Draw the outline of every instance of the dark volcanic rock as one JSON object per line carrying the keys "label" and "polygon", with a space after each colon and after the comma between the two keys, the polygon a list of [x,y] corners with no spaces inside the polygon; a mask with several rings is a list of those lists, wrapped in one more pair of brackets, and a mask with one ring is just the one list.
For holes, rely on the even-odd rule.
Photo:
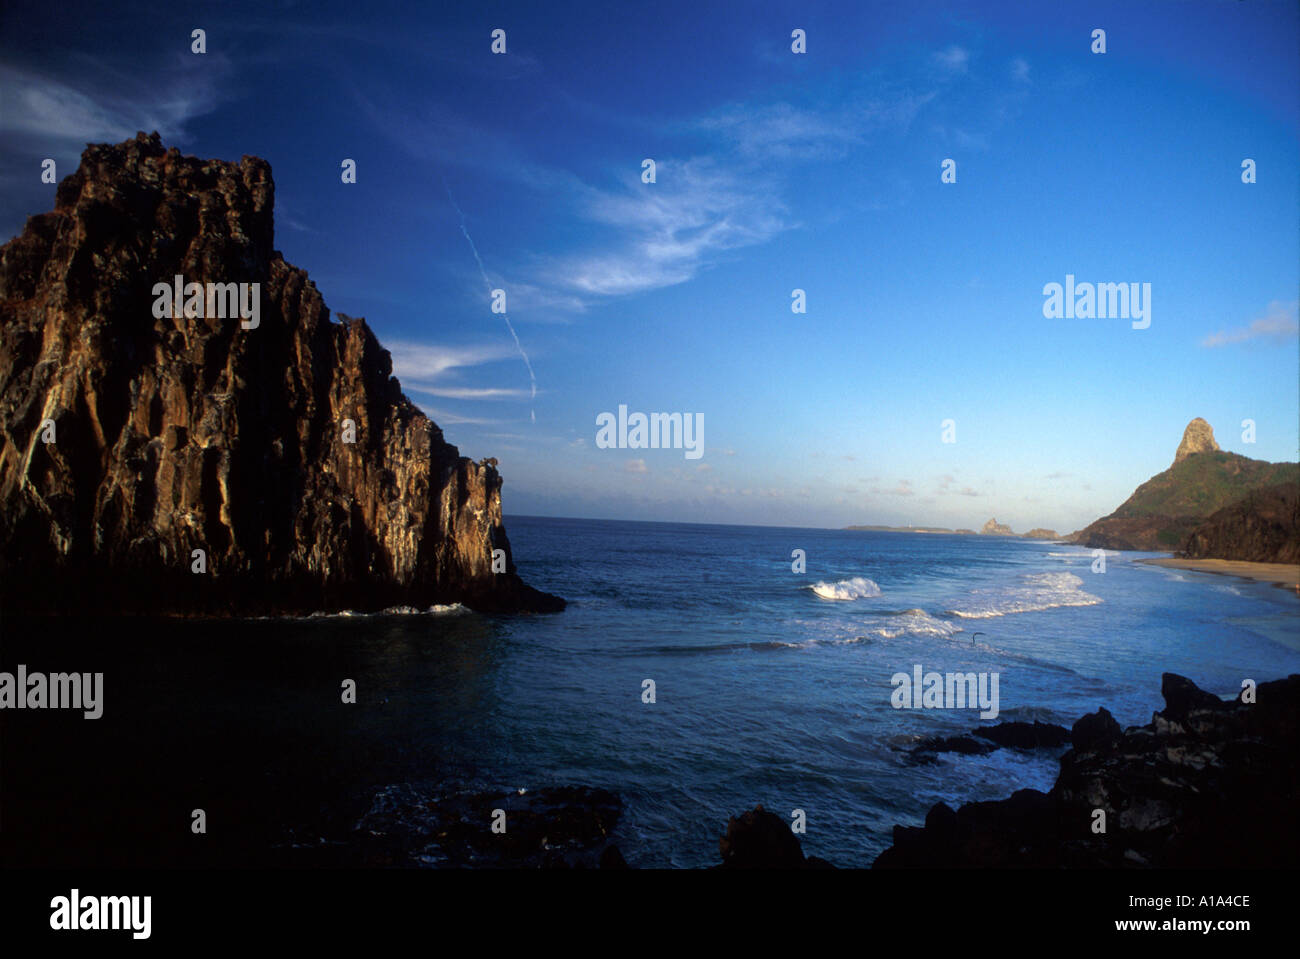
{"label": "dark volcanic rock", "polygon": [[625,870],[630,868],[616,845],[611,844],[603,850],[599,860],[599,868],[604,869]]}
{"label": "dark volcanic rock", "polygon": [[[11,607],[36,611],[65,609],[218,614],[385,608],[459,602],[481,610],[559,610],[564,602],[526,586],[517,576],[501,516],[501,480],[492,461],[471,462],[402,393],[389,357],[362,319],[333,319],[311,280],[273,249],[274,188],[268,163],[252,156],[235,163],[186,157],[142,133],[124,144],[88,146],[79,169],[58,186],[55,211],[30,218],[23,233],[0,249],[0,598]],[[156,318],[154,286],[179,276],[187,283],[260,284],[258,326],[244,330],[239,318],[188,316],[183,308]],[[503,550],[506,572],[492,574],[492,550]],[[195,549],[206,553],[206,573],[191,572]]]}
{"label": "dark volcanic rock", "polygon": [[1059,747],[1070,741],[1070,731],[1060,726],[1036,721],[1032,723],[1018,722],[1005,722],[989,727],[982,727],[973,731],[973,735],[1005,747],[1020,749],[1049,748]]}
{"label": "dark volcanic rock", "polygon": [[1300,484],[1291,482],[1252,491],[1240,500],[1215,512],[1189,533],[1180,544],[1178,556],[1195,559],[1208,558],[1256,562],[1300,564]]}
{"label": "dark volcanic rock", "polygon": [[[356,828],[347,849],[348,860],[339,864],[495,868],[627,868],[619,851],[610,842],[610,833],[622,815],[622,803],[618,796],[603,789],[569,786],[544,788],[533,791],[484,792],[431,796],[404,784],[381,790]],[[505,832],[493,832],[496,809],[504,812]]]}
{"label": "dark volcanic rock", "polygon": [[1162,686],[1161,693],[1167,704],[1161,714],[1168,720],[1181,721],[1185,719],[1195,710],[1213,709],[1228,705],[1222,700],[1212,694],[1198,688],[1190,679],[1173,673],[1163,673],[1162,678]]}
{"label": "dark volcanic rock", "polygon": [[990,726],[977,728],[969,734],[952,737],[931,737],[921,740],[913,751],[921,757],[934,753],[951,752],[967,755],[985,755],[1000,747],[1019,749],[1054,748],[1062,746],[1070,741],[1070,731],[1060,726],[1036,721],[1032,723],[1020,722],[1005,722]]}
{"label": "dark volcanic rock", "polygon": [[[1168,706],[1147,725],[1122,731],[1105,709],[1082,719],[1073,729],[1074,748],[1062,756],[1060,776],[1049,794],[1024,789],[1003,801],[967,804],[955,812],[940,803],[931,810],[924,827],[895,827],[893,845],[874,862],[877,868],[922,867],[1251,868],[1300,866],[1300,831],[1294,811],[1300,795],[1300,675],[1258,685],[1255,702],[1225,702],[1168,673],[1164,682]],[[1093,832],[1097,809],[1105,812],[1105,832]]]}
{"label": "dark volcanic rock", "polygon": [[801,869],[808,865],[797,838],[786,821],[757,805],[755,809],[729,819],[726,835],[719,840],[719,848],[723,862],[719,868],[738,869]]}
{"label": "dark volcanic rock", "polygon": [[1075,749],[1080,752],[1091,751],[1100,745],[1118,741],[1123,735],[1122,728],[1109,711],[1102,707],[1095,712],[1084,716],[1075,722],[1071,730],[1071,740]]}

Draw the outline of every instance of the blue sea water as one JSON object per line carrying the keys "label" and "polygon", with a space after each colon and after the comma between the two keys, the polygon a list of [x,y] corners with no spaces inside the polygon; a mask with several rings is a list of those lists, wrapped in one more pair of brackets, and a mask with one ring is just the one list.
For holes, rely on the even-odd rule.
{"label": "blue sea water", "polygon": [[[1143,724],[1161,707],[1161,673],[1178,672],[1222,697],[1235,696],[1245,677],[1261,682],[1300,671],[1300,600],[1283,588],[1133,562],[1145,554],[1108,552],[1105,572],[1094,572],[1092,551],[1072,546],[996,537],[672,524],[511,517],[506,523],[524,580],[570,600],[563,615],[485,618],[471,613],[372,620],[352,628],[383,631],[404,649],[381,677],[423,717],[415,735],[434,739],[442,770],[468,782],[524,788],[572,782],[609,788],[627,803],[619,845],[632,865],[690,867],[713,864],[728,817],[760,803],[786,817],[801,808],[808,819],[804,850],[843,865],[866,865],[890,843],[894,824],[919,824],[931,805],[1003,798],[1018,788],[1051,788],[1061,750],[1000,751],[981,757],[946,754],[931,763],[916,763],[909,748],[920,737],[963,733],[981,724],[1012,720],[1070,723],[1103,705],[1124,725]],[[1000,716],[982,721],[975,710],[893,708],[891,676],[920,664],[926,671],[999,673]],[[405,668],[412,655],[439,666],[422,679]],[[806,574],[791,572],[795,549],[806,552]],[[655,682],[656,702],[642,702],[645,679]]]}
{"label": "blue sea water", "polygon": [[[807,818],[803,849],[841,866],[867,866],[890,842],[894,824],[919,825],[930,806],[1002,798],[1021,788],[1050,789],[1062,750],[997,751],[983,757],[943,753],[924,763],[913,753],[917,740],[1008,720],[1070,723],[1103,705],[1124,725],[1144,724],[1161,705],[1161,673],[1177,672],[1226,699],[1248,678],[1262,682],[1300,671],[1300,600],[1290,591],[1238,579],[1138,564],[1139,553],[1108,553],[1104,572],[1094,572],[1092,551],[1058,544],[993,537],[508,517],[507,528],[523,579],[570,601],[563,614],[490,616],[459,609],[234,621],[4,622],[2,666],[105,672],[102,719],[9,710],[0,719],[1,861],[83,863],[87,848],[104,864],[193,863],[198,853],[232,864],[261,862],[285,848],[355,848],[399,819],[415,826],[400,864],[442,864],[425,846],[427,801],[455,794],[574,785],[602,787],[621,796],[625,811],[612,837],[632,866],[693,867],[715,864],[727,819],[759,803],[785,817],[800,808]],[[923,671],[999,674],[999,716],[983,721],[973,709],[894,709],[891,677]],[[194,807],[205,808],[218,842],[194,847],[186,818]],[[341,701],[345,680],[355,682],[356,704]],[[806,573],[792,572],[794,550],[806,554]],[[642,702],[646,679],[655,683],[655,703]]]}

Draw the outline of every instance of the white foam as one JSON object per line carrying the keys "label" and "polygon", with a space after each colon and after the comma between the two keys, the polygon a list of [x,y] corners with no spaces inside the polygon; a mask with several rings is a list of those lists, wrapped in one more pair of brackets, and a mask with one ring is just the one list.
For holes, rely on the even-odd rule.
{"label": "white foam", "polygon": [[820,597],[830,600],[854,600],[881,596],[881,589],[874,581],[865,577],[856,577],[834,583],[818,582],[810,588]]}
{"label": "white foam", "polygon": [[403,605],[390,607],[376,613],[359,613],[353,610],[346,610],[335,612],[314,612],[305,617],[289,617],[292,618],[325,619],[364,618],[383,616],[457,615],[470,612],[468,608],[459,603],[444,605],[436,604],[424,609]]}
{"label": "white foam", "polygon": [[957,624],[937,618],[920,609],[911,609],[891,617],[889,622],[871,630],[875,635],[891,639],[907,634],[928,636],[949,637],[964,630]]}
{"label": "white foam", "polygon": [[1104,602],[1099,598],[1081,590],[1084,581],[1072,573],[1041,573],[1024,575],[1021,583],[1000,588],[974,590],[969,598],[947,611],[950,615],[970,619],[982,619],[1062,607],[1075,607],[1096,605]]}

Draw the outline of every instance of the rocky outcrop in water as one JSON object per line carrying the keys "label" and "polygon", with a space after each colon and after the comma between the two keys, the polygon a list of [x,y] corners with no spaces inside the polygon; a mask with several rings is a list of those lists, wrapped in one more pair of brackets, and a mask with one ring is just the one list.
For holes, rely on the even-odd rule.
{"label": "rocky outcrop in water", "polygon": [[[1072,749],[1062,756],[1059,778],[1050,793],[1022,789],[1005,800],[967,804],[955,811],[940,802],[929,811],[923,827],[894,827],[894,844],[875,861],[875,868],[1081,867],[1086,868],[1293,868],[1300,864],[1300,831],[1294,811],[1300,795],[1300,675],[1258,685],[1251,703],[1244,692],[1235,702],[1222,701],[1184,677],[1166,673],[1161,684],[1166,706],[1148,725],[1123,730],[1104,708],[1079,720],[1071,731]],[[1096,831],[1100,810],[1105,816],[1105,832]]]}
{"label": "rocky outcrop in water", "polygon": [[814,856],[805,856],[800,843],[787,821],[763,808],[761,804],[737,817],[730,817],[725,835],[718,841],[722,864],[714,868],[728,870],[781,869],[823,869],[834,868],[829,862]]}
{"label": "rocky outcrop in water", "polygon": [[1010,526],[1002,524],[998,524],[995,518],[991,518],[981,529],[981,533],[985,535],[1015,536]]}
{"label": "rocky outcrop in water", "polygon": [[1035,721],[1031,723],[1012,721],[976,728],[968,734],[951,737],[930,737],[920,740],[915,747],[914,755],[921,760],[931,759],[935,753],[953,752],[970,755],[984,755],[1002,747],[1023,750],[1043,748],[1059,748],[1070,741],[1071,731],[1057,725]]}
{"label": "rocky outcrop in water", "polygon": [[[445,441],[441,430],[404,397],[387,353],[362,319],[333,318],[307,273],[285,262],[273,245],[274,187],[268,163],[247,155],[238,163],[187,157],[142,133],[124,144],[88,146],[79,169],[58,186],[54,211],[30,218],[22,234],[0,249],[0,598],[9,606],[43,612],[70,608],[184,614],[254,614],[460,603],[482,610],[559,610],[564,601],[526,586],[517,575],[501,515],[501,479],[492,460],[474,463]],[[163,302],[158,290],[179,284],[178,302]]]}

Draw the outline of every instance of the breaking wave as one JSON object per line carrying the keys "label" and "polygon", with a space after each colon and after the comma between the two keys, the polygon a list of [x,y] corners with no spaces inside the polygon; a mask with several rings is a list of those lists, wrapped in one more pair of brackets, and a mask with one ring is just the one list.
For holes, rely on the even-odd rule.
{"label": "breaking wave", "polygon": [[827,600],[853,600],[877,597],[882,594],[879,586],[869,578],[863,577],[855,577],[834,583],[819,582],[810,587],[815,594]]}
{"label": "breaking wave", "polygon": [[950,615],[967,619],[981,619],[1061,607],[1075,607],[1101,604],[1103,600],[1080,589],[1084,580],[1071,573],[1042,573],[1024,575],[1022,583],[1005,587],[974,590],[968,598],[946,611]]}
{"label": "breaking wave", "polygon": [[889,622],[878,626],[870,631],[876,635],[889,639],[897,638],[906,634],[928,636],[948,637],[963,631],[962,627],[952,622],[939,619],[920,609],[911,609],[892,614]]}

